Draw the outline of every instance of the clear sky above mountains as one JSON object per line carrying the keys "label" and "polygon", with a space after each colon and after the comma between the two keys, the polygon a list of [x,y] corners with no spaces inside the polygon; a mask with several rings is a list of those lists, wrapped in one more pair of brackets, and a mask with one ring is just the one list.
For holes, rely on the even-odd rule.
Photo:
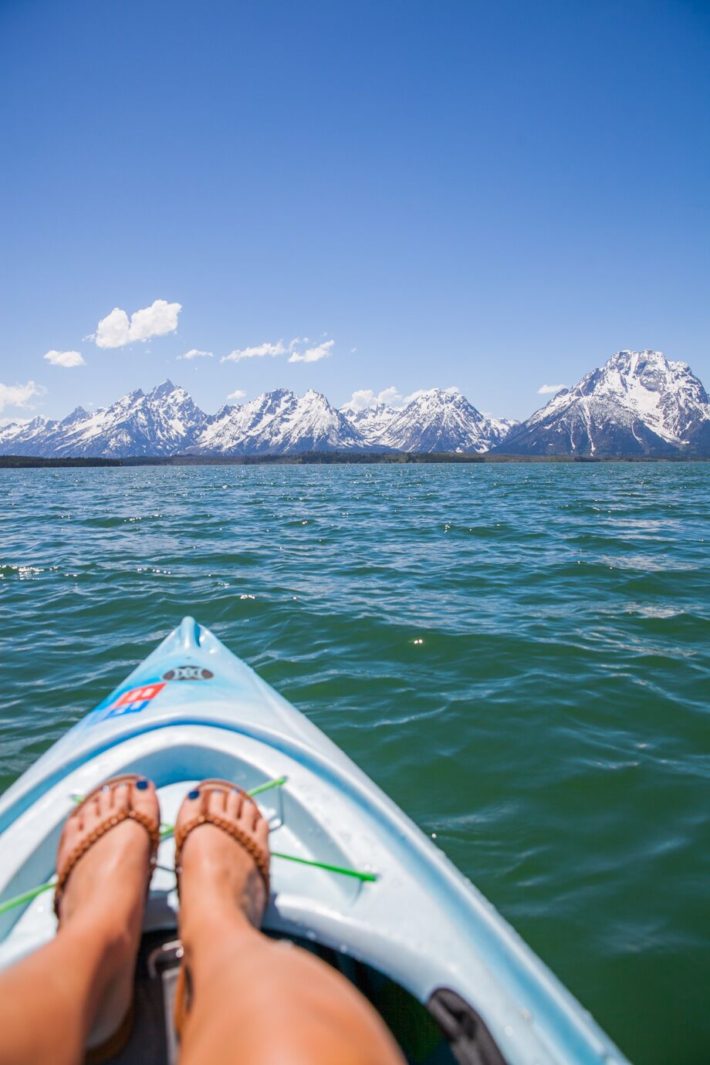
{"label": "clear sky above mountains", "polygon": [[282,384],[300,393],[313,386],[341,404],[355,391],[457,386],[482,410],[521,419],[546,400],[540,386],[572,383],[619,348],[656,348],[685,361],[710,385],[708,306],[710,150],[710,6],[694,0],[583,2],[361,0],[357,3],[194,0],[1,0],[0,5],[0,248],[0,417],[63,416],[73,405],[102,405],[134,387],[150,388],[167,376],[185,385],[202,408],[215,411],[232,393],[255,394]]}

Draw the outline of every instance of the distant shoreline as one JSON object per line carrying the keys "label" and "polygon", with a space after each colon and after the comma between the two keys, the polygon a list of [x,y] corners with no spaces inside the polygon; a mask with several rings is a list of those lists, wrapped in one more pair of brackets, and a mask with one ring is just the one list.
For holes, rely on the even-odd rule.
{"label": "distant shoreline", "polygon": [[126,458],[74,457],[0,456],[0,469],[37,468],[119,468],[153,466],[346,465],[399,464],[468,464],[549,463],[599,464],[612,462],[643,463],[681,463],[710,461],[709,457],[685,455],[681,456],[591,456],[482,454],[436,453],[308,452],[288,455],[247,455],[237,456],[181,455]]}

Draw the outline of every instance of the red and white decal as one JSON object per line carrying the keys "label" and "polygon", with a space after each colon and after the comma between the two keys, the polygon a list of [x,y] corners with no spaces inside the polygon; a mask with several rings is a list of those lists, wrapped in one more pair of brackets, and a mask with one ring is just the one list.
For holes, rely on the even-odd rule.
{"label": "red and white decal", "polygon": [[148,705],[166,686],[164,682],[156,682],[131,689],[121,694],[115,702],[108,709],[107,717],[119,716],[124,714],[140,712],[145,709]]}

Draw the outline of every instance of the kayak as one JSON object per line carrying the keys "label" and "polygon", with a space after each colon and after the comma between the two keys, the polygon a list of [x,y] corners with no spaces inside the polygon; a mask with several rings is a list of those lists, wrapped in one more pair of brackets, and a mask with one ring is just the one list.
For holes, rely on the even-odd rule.
{"label": "kayak", "polygon": [[202,778],[225,777],[252,793],[270,824],[271,895],[262,925],[266,934],[295,941],[333,964],[364,992],[389,1025],[409,1062],[430,1065],[459,1061],[478,1065],[623,1062],[625,1058],[588,1014],[470,882],[374,783],[328,738],[201,625],[188,617],[103,701],[72,728],[7,790],[0,801],[0,969],[47,942],[55,934],[52,894],[56,848],[63,823],[76,801],[105,779],[128,771],[151,777],[158,789],[163,821],[162,842],[145,912],[143,940],[136,978],[136,1018],[133,1036],[117,1061],[176,1061],[170,1009],[181,948],[176,940],[177,906],[171,827],[185,793]]}

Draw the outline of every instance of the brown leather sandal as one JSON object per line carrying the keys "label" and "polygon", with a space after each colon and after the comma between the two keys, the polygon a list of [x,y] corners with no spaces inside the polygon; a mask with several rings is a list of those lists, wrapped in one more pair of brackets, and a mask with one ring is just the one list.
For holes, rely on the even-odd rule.
{"label": "brown leather sandal", "polygon": [[[61,925],[60,906],[69,877],[81,859],[97,841],[113,828],[130,818],[145,828],[150,838],[150,874],[145,888],[148,892],[157,856],[160,839],[160,822],[129,807],[103,820],[73,849],[58,871],[54,897],[54,911]],[[104,1042],[88,1049],[85,1054],[84,1065],[101,1065],[118,1054],[129,1041],[133,1025],[134,1007],[132,1002],[115,1030]],[[72,813],[71,818],[83,806],[91,801],[104,787],[113,788],[124,783],[134,783],[143,778],[136,774],[125,774],[110,779],[90,792]]]}
{"label": "brown leather sandal", "polygon": [[[203,824],[210,824],[224,831],[250,855],[264,883],[267,901],[270,893],[269,866],[270,862],[269,854],[253,837],[230,821],[207,810],[210,793],[216,790],[231,792],[237,790],[250,802],[254,801],[244,790],[223,779],[214,778],[203,781],[198,785],[199,795],[199,804],[195,816],[185,823],[175,834],[175,868],[179,896],[182,851],[190,833]],[[181,1038],[184,1025],[190,1009],[193,993],[191,975],[184,963],[179,970],[175,994],[173,1019],[178,1038]]]}
{"label": "brown leather sandal", "polygon": [[[54,912],[59,920],[61,900],[70,875],[80,860],[99,839],[112,829],[127,819],[131,819],[142,825],[149,834],[151,846],[150,857],[150,869],[151,877],[155,864],[160,838],[160,829],[159,822],[138,811],[128,808],[105,819],[74,848],[58,871],[54,897]],[[104,788],[114,788],[124,783],[135,783],[142,778],[137,774],[125,774],[110,779],[92,790],[82,801],[72,813],[72,817],[84,806],[90,802]]]}
{"label": "brown leather sandal", "polygon": [[225,832],[247,852],[253,860],[264,882],[267,900],[270,892],[269,867],[269,854],[252,836],[228,820],[210,812],[207,807],[210,794],[214,791],[240,792],[245,799],[253,803],[253,799],[242,789],[223,779],[215,778],[203,781],[198,785],[199,795],[199,804],[195,816],[175,832],[175,869],[179,888],[182,850],[188,837],[194,829],[204,824],[211,824]]}

